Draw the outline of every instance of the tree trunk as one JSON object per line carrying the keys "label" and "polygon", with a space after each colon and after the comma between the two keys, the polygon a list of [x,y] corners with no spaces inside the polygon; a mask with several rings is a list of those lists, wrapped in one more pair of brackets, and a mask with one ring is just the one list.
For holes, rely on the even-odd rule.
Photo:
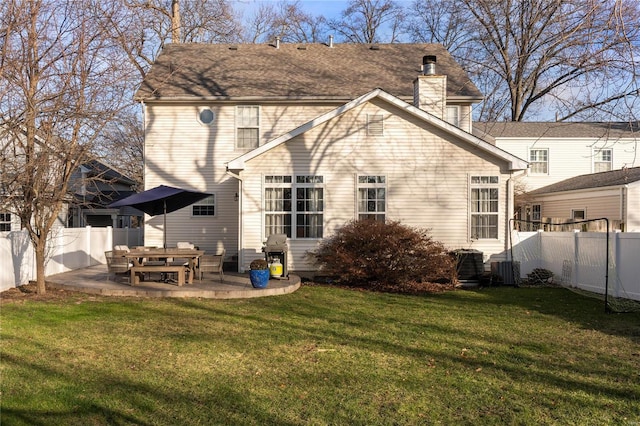
{"label": "tree trunk", "polygon": [[38,295],[43,295],[46,293],[45,278],[45,245],[42,241],[38,241],[35,245],[36,267],[36,287]]}

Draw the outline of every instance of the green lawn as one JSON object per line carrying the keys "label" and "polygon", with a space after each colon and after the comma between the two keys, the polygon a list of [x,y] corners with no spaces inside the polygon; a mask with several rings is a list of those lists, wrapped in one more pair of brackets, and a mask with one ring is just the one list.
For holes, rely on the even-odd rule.
{"label": "green lawn", "polygon": [[63,300],[4,302],[1,311],[1,425],[100,425],[104,424],[187,425],[437,425],[515,424],[520,425],[640,425],[640,314],[605,314],[602,302],[558,288],[495,288],[420,296],[382,294],[317,286],[305,286],[291,295],[245,300],[156,299],[110,298],[73,294]]}

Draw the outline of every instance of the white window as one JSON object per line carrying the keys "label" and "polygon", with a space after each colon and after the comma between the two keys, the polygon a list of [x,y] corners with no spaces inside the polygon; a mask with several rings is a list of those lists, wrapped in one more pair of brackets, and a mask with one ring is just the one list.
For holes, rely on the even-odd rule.
{"label": "white window", "polygon": [[265,237],[274,234],[285,234],[291,238],[292,214],[292,176],[265,176]]}
{"label": "white window", "polygon": [[382,136],[384,133],[384,128],[383,124],[384,122],[384,118],[382,114],[367,114],[367,135]]}
{"label": "white window", "polygon": [[296,238],[323,238],[323,221],[324,199],[323,176],[296,176]]}
{"label": "white window", "polygon": [[9,213],[0,213],[0,232],[11,231],[11,214]]}
{"label": "white window", "polygon": [[612,170],[612,149],[596,149],[594,152],[594,173],[604,172]]}
{"label": "white window", "polygon": [[386,209],[386,180],[385,176],[358,176],[358,220],[371,219],[384,222]]}
{"label": "white window", "polygon": [[446,109],[447,117],[446,121],[451,124],[455,126],[459,127],[459,120],[460,110],[459,106],[455,105],[453,106],[447,106]]}
{"label": "white window", "polygon": [[531,220],[534,221],[541,221],[541,205],[539,204],[535,204],[531,206]]}
{"label": "white window", "polygon": [[470,209],[471,223],[470,230],[472,239],[498,239],[499,186],[498,185],[499,181],[498,176],[472,176],[470,187],[470,201],[471,205]]}
{"label": "white window", "polygon": [[585,220],[586,220],[586,210],[584,209],[572,209],[571,214],[571,219],[576,221]]}
{"label": "white window", "polygon": [[199,108],[198,118],[199,122],[203,124],[208,126],[212,124],[214,122],[215,116],[214,112],[209,108],[207,107],[201,107],[203,108]]}
{"label": "white window", "polygon": [[324,191],[323,176],[296,176],[293,184],[291,176],[265,176],[265,236],[277,233],[283,233],[292,238],[292,227],[295,226],[295,238],[323,238]]}
{"label": "white window", "polygon": [[215,216],[215,194],[197,202],[192,205],[192,216]]}
{"label": "white window", "polygon": [[530,149],[529,151],[530,173],[533,174],[540,175],[544,174],[544,175],[548,174],[548,149]]}
{"label": "white window", "polygon": [[257,148],[259,144],[259,127],[260,123],[258,106],[237,106],[236,111],[236,147],[240,149],[250,149]]}

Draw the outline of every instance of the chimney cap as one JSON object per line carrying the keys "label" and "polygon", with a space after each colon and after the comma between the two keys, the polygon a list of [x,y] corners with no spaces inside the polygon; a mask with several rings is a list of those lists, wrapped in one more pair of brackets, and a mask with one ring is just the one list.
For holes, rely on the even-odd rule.
{"label": "chimney cap", "polygon": [[434,55],[426,55],[424,56],[423,57],[423,64],[426,64],[431,63],[435,64],[436,62],[437,57]]}
{"label": "chimney cap", "polygon": [[424,56],[423,57],[423,75],[435,75],[436,73],[436,56],[434,55],[426,55]]}

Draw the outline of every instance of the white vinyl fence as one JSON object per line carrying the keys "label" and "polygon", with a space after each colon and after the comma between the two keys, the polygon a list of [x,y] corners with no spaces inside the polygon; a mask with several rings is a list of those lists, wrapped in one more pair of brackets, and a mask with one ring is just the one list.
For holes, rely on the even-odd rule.
{"label": "white vinyl fence", "polygon": [[[112,249],[114,245],[123,244],[131,246],[143,245],[143,228],[126,228],[122,229],[85,227],[87,228],[60,228],[51,237],[45,265],[45,272],[46,276],[95,265],[106,263],[104,252]],[[36,279],[35,253],[26,231],[0,232],[0,292],[23,284]]]}
{"label": "white vinyl fence", "polygon": [[608,272],[608,292],[610,296],[640,301],[640,233],[609,232],[609,262],[607,266],[607,232],[524,232],[512,231],[512,260],[520,262],[520,271],[522,279],[535,268],[543,268],[553,272],[555,282],[569,287],[574,287],[601,294],[605,293],[606,276]]}

